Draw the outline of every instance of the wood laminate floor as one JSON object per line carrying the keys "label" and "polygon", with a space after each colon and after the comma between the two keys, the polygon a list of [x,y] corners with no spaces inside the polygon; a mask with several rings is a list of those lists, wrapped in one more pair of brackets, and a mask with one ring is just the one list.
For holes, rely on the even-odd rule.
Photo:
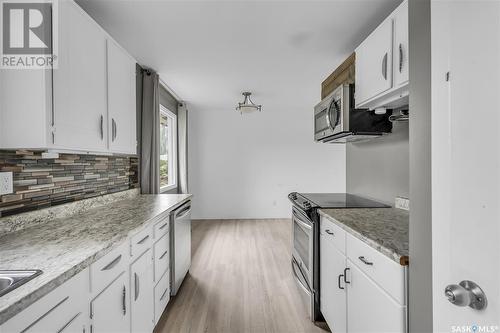
{"label": "wood laminate floor", "polygon": [[192,234],[192,266],[176,297],[171,300],[166,311],[157,326],[155,333],[199,332],[326,332],[315,325],[306,317],[306,310],[299,297],[299,292],[291,272],[291,220],[207,220],[193,221]]}

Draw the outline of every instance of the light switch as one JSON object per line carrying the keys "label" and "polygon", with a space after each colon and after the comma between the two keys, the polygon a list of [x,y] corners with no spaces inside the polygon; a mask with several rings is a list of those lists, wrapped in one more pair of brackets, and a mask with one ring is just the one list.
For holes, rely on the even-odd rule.
{"label": "light switch", "polygon": [[3,195],[13,193],[13,173],[11,172],[0,172],[0,195]]}

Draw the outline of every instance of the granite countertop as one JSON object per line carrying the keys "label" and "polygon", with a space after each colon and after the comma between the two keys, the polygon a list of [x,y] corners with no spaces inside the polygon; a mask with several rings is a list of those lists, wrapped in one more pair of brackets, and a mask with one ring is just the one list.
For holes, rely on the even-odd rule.
{"label": "granite countertop", "polygon": [[78,273],[122,243],[131,235],[138,231],[164,212],[169,212],[190,198],[190,194],[180,195],[138,195],[134,197],[109,203],[104,206],[90,209],[80,213],[62,218],[55,219],[0,236],[0,270],[40,269],[44,272],[32,280],[12,291],[0,297],[0,325]]}
{"label": "granite countertop", "polygon": [[358,208],[354,209],[320,209],[320,214],[335,223],[355,237],[359,239],[401,265],[408,265],[409,245],[409,212],[401,209],[393,208]]}

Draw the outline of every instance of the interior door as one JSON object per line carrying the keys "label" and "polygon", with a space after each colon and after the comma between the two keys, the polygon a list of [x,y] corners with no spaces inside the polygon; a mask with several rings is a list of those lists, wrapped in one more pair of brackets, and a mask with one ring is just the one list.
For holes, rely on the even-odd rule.
{"label": "interior door", "polygon": [[[500,88],[500,1],[449,1],[431,0],[432,29],[432,218],[433,256],[433,323],[435,332],[498,332],[500,327],[500,118],[498,99]],[[453,304],[448,300],[465,301],[460,295],[471,295],[467,288],[459,285],[463,281],[472,281],[484,292],[487,302],[486,307],[479,309]],[[451,291],[444,292],[447,286],[452,286]],[[469,297],[474,301],[480,301],[474,297]]]}

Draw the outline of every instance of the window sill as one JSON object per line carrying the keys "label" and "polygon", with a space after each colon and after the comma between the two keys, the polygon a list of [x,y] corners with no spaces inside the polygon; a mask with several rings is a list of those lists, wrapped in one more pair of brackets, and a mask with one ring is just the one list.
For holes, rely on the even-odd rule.
{"label": "window sill", "polygon": [[162,194],[169,191],[176,189],[177,189],[177,185],[175,184],[173,185],[165,186],[160,188],[160,194]]}

